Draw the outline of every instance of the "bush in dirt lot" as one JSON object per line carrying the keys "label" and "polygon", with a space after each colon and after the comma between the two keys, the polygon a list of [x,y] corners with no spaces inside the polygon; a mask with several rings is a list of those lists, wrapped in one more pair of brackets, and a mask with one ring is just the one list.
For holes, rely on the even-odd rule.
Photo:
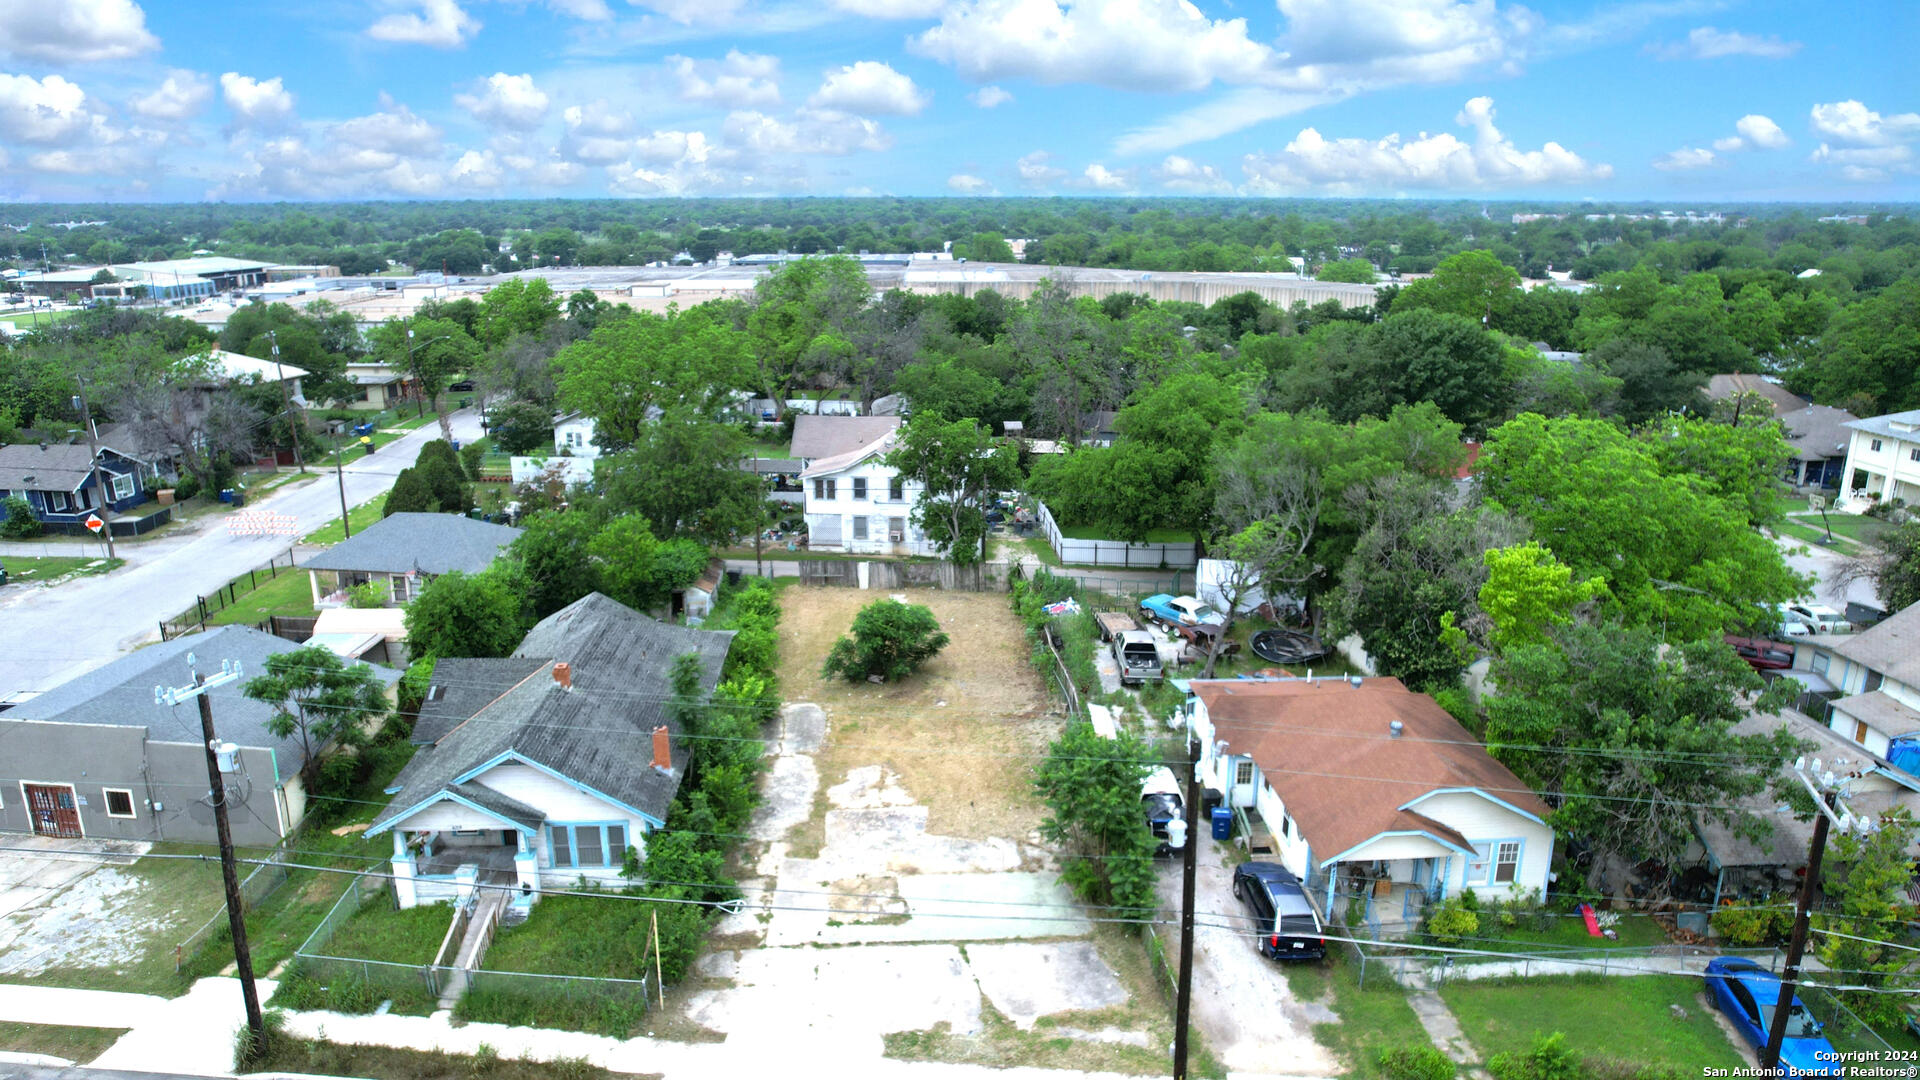
{"label": "bush in dirt lot", "polygon": [[1386,1049],[1379,1052],[1378,1061],[1381,1071],[1388,1080],[1451,1080],[1459,1073],[1456,1064],[1441,1051],[1431,1045]]}
{"label": "bush in dirt lot", "polygon": [[843,636],[833,645],[821,670],[824,677],[839,675],[851,683],[874,677],[889,681],[907,678],[948,644],[949,636],[940,630],[932,611],[923,605],[911,605],[888,599],[868,604],[854,618],[851,637]]}
{"label": "bush in dirt lot", "polygon": [[1115,739],[1101,738],[1086,721],[1074,721],[1050,748],[1048,757],[1034,770],[1035,791],[1051,811],[1041,826],[1042,836],[1065,849],[1064,879],[1086,902],[1114,906],[1120,918],[1146,914],[1155,908],[1153,854],[1155,844],[1142,812],[1140,792],[1143,779],[1152,766],[1150,751],[1139,739],[1125,734]]}

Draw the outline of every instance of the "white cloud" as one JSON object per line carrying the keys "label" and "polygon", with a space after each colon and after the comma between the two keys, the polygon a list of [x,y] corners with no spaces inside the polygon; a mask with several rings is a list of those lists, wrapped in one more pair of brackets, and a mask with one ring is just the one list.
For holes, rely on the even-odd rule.
{"label": "white cloud", "polygon": [[880,19],[910,19],[929,18],[937,15],[945,5],[946,0],[832,0],[832,8],[864,17]]}
{"label": "white cloud", "polygon": [[1744,140],[1738,136],[1729,136],[1716,139],[1711,143],[1713,151],[1722,152],[1732,152],[1742,149],[1746,145]]}
{"label": "white cloud", "polygon": [[675,22],[685,25],[697,25],[723,23],[731,20],[744,4],[744,0],[627,0],[631,4],[661,14]]}
{"label": "white cloud", "polygon": [[497,71],[478,85],[472,92],[456,94],[453,101],[480,122],[518,130],[534,128],[544,119],[550,104],[549,95],[537,87],[530,74],[513,75]]}
{"label": "white cloud", "polygon": [[1664,171],[1683,171],[1710,167],[1720,163],[1711,149],[1683,147],[1663,155],[1652,162],[1653,168]]}
{"label": "white cloud", "polygon": [[1016,160],[1016,169],[1022,182],[1030,186],[1043,187],[1057,182],[1068,175],[1066,170],[1050,165],[1051,155],[1043,150],[1037,150]]}
{"label": "white cloud", "polygon": [[414,0],[420,10],[416,13],[398,13],[382,17],[368,27],[367,34],[375,40],[398,43],[415,44],[444,49],[461,47],[481,29],[481,24],[457,4],[456,0]]}
{"label": "white cloud", "polygon": [[968,95],[969,100],[982,109],[991,109],[1014,100],[1014,96],[1009,92],[996,85],[986,85]]}
{"label": "white cloud", "polygon": [[629,133],[633,127],[633,120],[630,114],[616,110],[606,99],[596,99],[583,106],[569,106],[563,112],[563,119],[568,129],[590,135],[615,136]]}
{"label": "white cloud", "polygon": [[103,120],[88,107],[86,93],[80,86],[57,75],[50,75],[41,81],[25,75],[0,74],[0,135],[16,141],[46,145],[61,144],[84,136]]}
{"label": "white cloud", "polygon": [[1857,99],[1814,105],[1811,110],[1811,120],[1814,130],[1824,137],[1838,141],[1868,146],[1880,146],[1908,140],[1920,133],[1920,114],[1910,113],[1885,116],[1868,108]]}
{"label": "white cloud", "polygon": [[63,3],[46,0],[0,0],[0,52],[14,57],[59,64],[128,59],[159,48],[159,40],[146,29],[144,11],[131,0],[69,0]]}
{"label": "white cloud", "polygon": [[1151,171],[1152,178],[1168,190],[1186,192],[1219,193],[1231,192],[1234,185],[1213,166],[1199,164],[1188,158],[1177,155],[1168,155],[1160,165]]}
{"label": "white cloud", "polygon": [[1084,185],[1095,190],[1106,191],[1124,191],[1133,189],[1132,170],[1112,171],[1099,162],[1088,165],[1082,175]]}
{"label": "white cloud", "polygon": [[233,72],[226,72],[219,79],[223,99],[234,114],[234,123],[239,126],[270,126],[291,117],[295,99],[284,87],[281,77],[259,80]]}
{"label": "white cloud", "polygon": [[690,131],[664,130],[657,131],[633,141],[633,158],[652,164],[670,164],[674,163],[705,164],[712,155],[713,148],[703,131]]}
{"label": "white cloud", "polygon": [[561,14],[587,21],[603,22],[613,19],[613,14],[604,0],[547,0],[548,7]]}
{"label": "white cloud", "polygon": [[891,147],[891,139],[877,123],[869,119],[833,110],[802,109],[792,121],[778,119],[757,111],[739,111],[729,114],[721,128],[728,145],[756,154],[802,154],[839,156],[861,151],[881,151]]}
{"label": "white cloud", "polygon": [[437,149],[441,138],[440,130],[404,105],[395,103],[383,95],[381,111],[333,124],[328,130],[330,137],[345,146],[401,155],[408,155]]}
{"label": "white cloud", "polygon": [[213,90],[206,76],[189,70],[176,69],[169,72],[159,87],[147,94],[135,97],[130,103],[131,109],[140,115],[154,119],[174,121],[184,120],[198,114],[211,99]]}
{"label": "white cloud", "polygon": [[1245,19],[1211,20],[1186,0],[959,0],[942,10],[940,23],[910,40],[910,48],[980,81],[1020,77],[1051,84],[1085,82],[1127,90],[1199,91],[1218,81],[1233,83],[1254,80],[1274,59],[1273,49],[1249,38]]}
{"label": "white cloud", "polygon": [[502,167],[492,151],[468,150],[457,160],[448,173],[448,179],[456,185],[475,188],[490,189],[499,187],[503,179]]}
{"label": "white cloud", "polygon": [[1242,163],[1249,190],[1260,193],[1284,193],[1316,188],[1348,192],[1418,188],[1462,189],[1524,186],[1604,180],[1612,175],[1611,165],[1594,165],[1551,140],[1537,150],[1520,150],[1495,127],[1492,98],[1476,97],[1454,118],[1457,124],[1474,129],[1471,143],[1446,132],[1403,141],[1397,133],[1376,141],[1357,138],[1328,139],[1309,126],[1277,154],[1247,154]]}
{"label": "white cloud", "polygon": [[565,160],[586,165],[610,165],[625,159],[631,153],[633,124],[631,115],[615,110],[605,99],[597,99],[583,106],[569,106],[562,113],[566,130],[557,152]]}
{"label": "white cloud", "polygon": [[697,60],[683,56],[668,57],[679,82],[679,96],[683,101],[711,103],[731,108],[780,104],[781,96],[778,82],[780,61],[773,55],[747,54],[731,49],[722,60]]}
{"label": "white cloud", "polygon": [[1748,56],[1770,59],[1784,59],[1797,53],[1802,46],[1800,42],[1783,41],[1777,36],[1764,37],[1736,31],[1721,31],[1711,25],[1692,29],[1684,41],[1649,46],[1647,51],[1662,59],[1713,59],[1731,56]]}
{"label": "white cloud", "polygon": [[1749,114],[1737,121],[1735,127],[1740,136],[1750,145],[1763,149],[1779,149],[1788,145],[1791,141],[1777,124],[1765,115]]}
{"label": "white cloud", "polygon": [[946,183],[951,190],[964,194],[980,194],[992,190],[989,182],[978,176],[964,173],[949,175]]}
{"label": "white cloud", "polygon": [[808,102],[818,108],[837,109],[865,115],[916,115],[926,107],[930,98],[908,77],[882,62],[861,61],[827,72],[820,87]]}
{"label": "white cloud", "polygon": [[1262,88],[1243,88],[1231,91],[1208,102],[1125,133],[1114,141],[1114,152],[1126,156],[1144,153],[1158,153],[1221,137],[1252,126],[1340,100],[1347,95],[1343,92],[1288,93]]}

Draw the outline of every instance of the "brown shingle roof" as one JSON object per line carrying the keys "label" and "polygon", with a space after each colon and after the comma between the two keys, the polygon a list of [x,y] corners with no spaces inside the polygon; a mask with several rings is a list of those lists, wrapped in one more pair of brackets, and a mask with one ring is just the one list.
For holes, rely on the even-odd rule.
{"label": "brown shingle roof", "polygon": [[902,418],[895,416],[826,416],[809,414],[796,417],[790,452],[795,459],[812,460],[842,455],[866,447],[902,425]]}
{"label": "brown shingle roof", "polygon": [[1730,399],[1740,393],[1755,393],[1767,399],[1773,406],[1775,415],[1779,416],[1805,408],[1807,402],[1776,382],[1770,381],[1757,374],[1736,373],[1714,375],[1709,378],[1705,394],[1710,399],[1719,400]]}
{"label": "brown shingle roof", "polygon": [[[1404,806],[1420,796],[1442,789],[1475,788],[1541,819],[1550,809],[1505,766],[1491,758],[1480,743],[1427,695],[1413,693],[1395,678],[1367,678],[1357,686],[1347,680],[1197,681],[1191,683],[1231,755],[1251,755],[1310,843],[1315,861],[1324,861],[1384,832],[1416,830],[1430,832],[1465,848],[1468,842],[1456,832]],[[1404,726],[1400,738],[1391,737],[1389,724],[1398,719]]]}

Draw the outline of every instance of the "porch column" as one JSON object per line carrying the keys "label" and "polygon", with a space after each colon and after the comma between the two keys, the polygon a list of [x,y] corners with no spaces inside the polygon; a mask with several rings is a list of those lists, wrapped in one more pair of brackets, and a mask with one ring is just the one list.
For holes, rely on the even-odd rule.
{"label": "porch column", "polygon": [[406,838],[402,830],[396,828],[392,831],[394,850],[392,864],[394,889],[398,906],[403,909],[411,908],[417,905],[415,861],[407,846]]}
{"label": "porch column", "polygon": [[515,857],[516,883],[521,893],[533,900],[537,900],[540,890],[537,857],[527,830],[516,830],[518,848]]}
{"label": "porch column", "polygon": [[[322,597],[319,584],[319,571],[310,569],[309,573],[311,593],[316,610]],[[399,835],[396,829],[396,837]]]}

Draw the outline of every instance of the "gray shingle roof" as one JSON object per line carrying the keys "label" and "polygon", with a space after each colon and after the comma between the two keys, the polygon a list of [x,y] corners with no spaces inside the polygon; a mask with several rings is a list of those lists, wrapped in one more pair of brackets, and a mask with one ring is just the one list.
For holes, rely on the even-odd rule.
{"label": "gray shingle roof", "polygon": [[[734,632],[702,631],[656,621],[595,592],[541,621],[526,635],[514,657],[542,660],[535,672],[416,754],[396,780],[398,792],[369,832],[383,831],[405,812],[453,786],[458,778],[506,755],[516,755],[663,822],[683,776],[688,757],[679,726],[665,707],[673,661],[690,651],[700,656],[703,692],[715,687]],[[671,770],[653,769],[651,731],[661,724],[671,732]],[[551,678],[554,661],[569,663],[574,689],[563,689]]]}
{"label": "gray shingle roof", "polygon": [[510,690],[542,667],[543,661],[530,658],[449,658],[436,660],[427,698],[418,712],[411,739],[416,744],[429,745],[438,741],[455,727]]}
{"label": "gray shingle roof", "polygon": [[471,781],[451,786],[450,790],[476,804],[532,831],[538,829],[545,817],[542,812],[481,783]]}
{"label": "gray shingle roof", "polygon": [[1729,399],[1740,393],[1759,394],[1771,403],[1776,416],[1804,408],[1807,402],[1778,383],[1756,374],[1739,373],[1710,376],[1704,395],[1713,400]]}
{"label": "gray shingle roof", "polygon": [[812,460],[845,454],[869,445],[899,427],[903,422],[899,416],[828,416],[805,414],[796,417],[790,452],[795,459]]}
{"label": "gray shingle roof", "polygon": [[1857,419],[1848,411],[1833,406],[1813,405],[1778,416],[1797,457],[1802,460],[1821,460],[1846,457],[1851,437],[1846,427]]}
{"label": "gray shingle roof", "polygon": [[1879,623],[1857,634],[1838,637],[1826,646],[1843,658],[1857,662],[1894,680],[1913,686],[1920,686],[1920,603],[1895,613]]}
{"label": "gray shingle roof", "polygon": [[450,514],[402,512],[387,517],[302,564],[304,569],[394,573],[420,572],[437,575],[455,571],[476,573],[489,567],[501,549],[518,537],[523,530]]}
{"label": "gray shingle roof", "polygon": [[40,445],[32,442],[0,446],[0,489],[72,492],[86,482],[91,471],[92,455],[90,448],[85,443]]}
{"label": "gray shingle roof", "polygon": [[1920,441],[1920,409],[1855,420],[1843,425],[1848,428],[1908,441]]}
{"label": "gray shingle roof", "polygon": [[[300,644],[244,626],[224,626],[149,646],[34,697],[0,715],[8,720],[37,720],[118,726],[147,726],[151,741],[202,743],[197,707],[189,702],[173,708],[154,704],[155,685],[184,686],[193,682],[185,657],[195,653],[201,673],[217,673],[223,660],[241,662],[245,678],[208,691],[219,736],[240,746],[273,749],[282,778],[295,774],[306,763],[297,734],[282,739],[266,729],[273,706],[244,697],[242,690],[247,680],[264,673],[266,657],[299,650]],[[399,672],[369,664],[386,686],[397,680]]]}

